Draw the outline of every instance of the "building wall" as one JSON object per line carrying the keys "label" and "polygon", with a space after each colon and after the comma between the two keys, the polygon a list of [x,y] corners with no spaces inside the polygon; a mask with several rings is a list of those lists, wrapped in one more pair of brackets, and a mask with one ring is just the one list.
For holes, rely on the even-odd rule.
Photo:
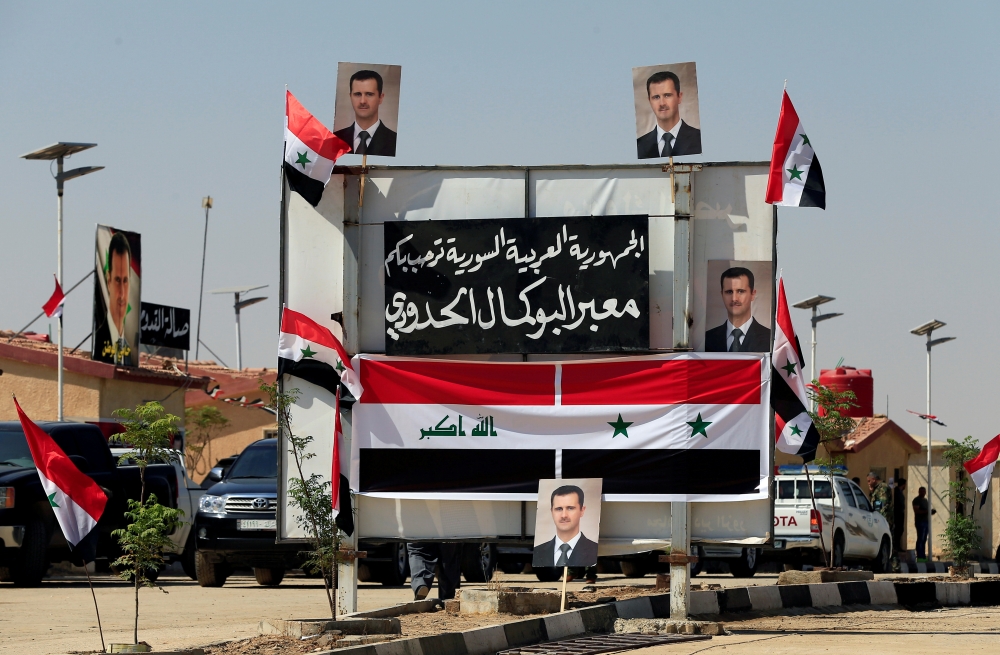
{"label": "building wall", "polygon": [[[96,377],[66,370],[64,374],[64,416],[70,419],[94,419],[111,417],[113,410],[125,407],[135,407],[138,403],[153,400],[161,401],[167,412],[183,417],[184,411],[184,393],[175,386]],[[0,368],[4,372],[0,377],[0,420],[18,420],[11,396],[12,392],[16,394],[20,405],[31,419],[37,421],[57,420],[58,414],[58,395],[57,372],[53,367],[0,358]]]}
{"label": "building wall", "polygon": [[[230,422],[224,429],[215,434],[203,450],[200,458],[188,457],[189,476],[200,483],[213,466],[222,458],[241,453],[246,446],[264,437],[266,430],[276,429],[277,425],[274,415],[257,408],[245,408],[232,404],[219,401],[208,401],[211,405],[219,410]],[[193,436],[189,427],[189,445]],[[200,403],[197,407],[204,406],[209,403]]]}

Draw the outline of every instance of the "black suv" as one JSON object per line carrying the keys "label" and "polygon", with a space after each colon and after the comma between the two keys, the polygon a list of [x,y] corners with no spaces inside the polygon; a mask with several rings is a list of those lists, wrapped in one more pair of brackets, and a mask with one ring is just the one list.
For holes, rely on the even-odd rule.
{"label": "black suv", "polygon": [[277,440],[272,438],[254,442],[243,451],[218,483],[209,488],[201,498],[195,522],[197,549],[195,563],[197,582],[204,587],[222,586],[235,567],[252,566],[259,585],[272,586],[280,584],[287,569],[301,568],[303,544],[276,544],[277,471]]}

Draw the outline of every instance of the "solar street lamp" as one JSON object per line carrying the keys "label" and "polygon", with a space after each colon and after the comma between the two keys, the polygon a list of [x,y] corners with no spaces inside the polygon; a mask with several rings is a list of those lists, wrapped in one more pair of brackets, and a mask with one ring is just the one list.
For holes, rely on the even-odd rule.
{"label": "solar street lamp", "polygon": [[[912,334],[919,336],[926,336],[926,414],[931,416],[931,351],[934,346],[956,339],[956,337],[932,338],[933,331],[945,326],[947,324],[936,319],[910,330]],[[927,476],[928,526],[931,526],[931,511],[933,499],[931,478],[932,470],[932,454],[931,445],[932,419],[926,418],[927,458]],[[932,559],[933,555],[932,543],[933,539],[933,530],[928,528],[927,558]]]}
{"label": "solar street lamp", "polygon": [[[59,142],[44,148],[24,154],[21,158],[31,160],[53,160],[57,162],[57,172],[55,176],[57,187],[57,279],[61,288],[63,281],[63,247],[62,243],[63,227],[63,204],[64,182],[101,170],[104,166],[87,166],[64,171],[64,159],[76,153],[95,147],[98,144],[86,143]],[[58,391],[58,400],[57,421],[64,421],[64,405],[63,318],[60,314],[58,321],[57,385]]]}
{"label": "solar street lamp", "polygon": [[211,293],[216,294],[234,293],[234,303],[236,330],[237,370],[242,370],[240,314],[241,309],[263,301],[268,297],[257,297],[245,299],[241,299],[242,294],[265,288],[269,285],[263,285],[254,287],[237,287],[213,290]]}
{"label": "solar street lamp", "polygon": [[[818,306],[834,300],[835,298],[822,295],[817,295],[792,305],[796,308],[812,310],[811,321],[812,332],[811,351],[811,367],[810,376],[811,380],[817,380],[816,361],[817,335],[817,331],[816,327],[819,322],[827,320],[843,315],[842,313],[836,313],[818,314]],[[813,408],[815,411],[815,402]]]}

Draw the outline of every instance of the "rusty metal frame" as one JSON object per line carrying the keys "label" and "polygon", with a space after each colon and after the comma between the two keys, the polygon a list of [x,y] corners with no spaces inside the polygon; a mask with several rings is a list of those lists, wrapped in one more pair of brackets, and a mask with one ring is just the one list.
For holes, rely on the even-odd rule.
{"label": "rusty metal frame", "polygon": [[620,634],[600,635],[519,647],[501,651],[496,655],[593,655],[645,648],[650,646],[712,639],[710,635],[666,634]]}

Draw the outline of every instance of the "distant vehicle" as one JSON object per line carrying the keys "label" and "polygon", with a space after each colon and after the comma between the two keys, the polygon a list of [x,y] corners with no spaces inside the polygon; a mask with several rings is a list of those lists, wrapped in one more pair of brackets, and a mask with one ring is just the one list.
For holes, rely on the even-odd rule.
{"label": "distant vehicle", "polygon": [[[820,541],[821,533],[828,556],[832,549],[834,566],[855,563],[867,564],[876,573],[889,572],[892,551],[891,532],[885,519],[873,509],[867,497],[855,483],[842,475],[834,474],[832,488],[829,475],[810,473],[811,484],[804,474],[779,474],[774,480],[774,544],[764,552],[768,560],[785,562],[797,566],[804,564],[823,564],[823,551]],[[813,508],[813,493],[817,508]]]}
{"label": "distant vehicle", "polygon": [[[71,560],[69,549],[42,486],[20,422],[0,422],[0,580],[26,586],[40,584],[52,563]],[[126,526],[127,499],[139,499],[141,485],[138,468],[133,466],[118,467],[101,430],[96,426],[84,423],[44,422],[37,425],[50,435],[81,471],[103,488],[108,497],[108,503],[98,525],[99,534],[96,566],[106,568],[121,552],[110,531]],[[152,464],[146,470],[146,493],[153,493],[162,504],[177,509],[179,497],[179,480],[177,470],[170,464]]]}
{"label": "distant vehicle", "polygon": [[218,482],[222,480],[228,470],[237,459],[239,455],[231,455],[231,456],[220,459],[212,468],[201,483],[201,488],[206,490]]}

